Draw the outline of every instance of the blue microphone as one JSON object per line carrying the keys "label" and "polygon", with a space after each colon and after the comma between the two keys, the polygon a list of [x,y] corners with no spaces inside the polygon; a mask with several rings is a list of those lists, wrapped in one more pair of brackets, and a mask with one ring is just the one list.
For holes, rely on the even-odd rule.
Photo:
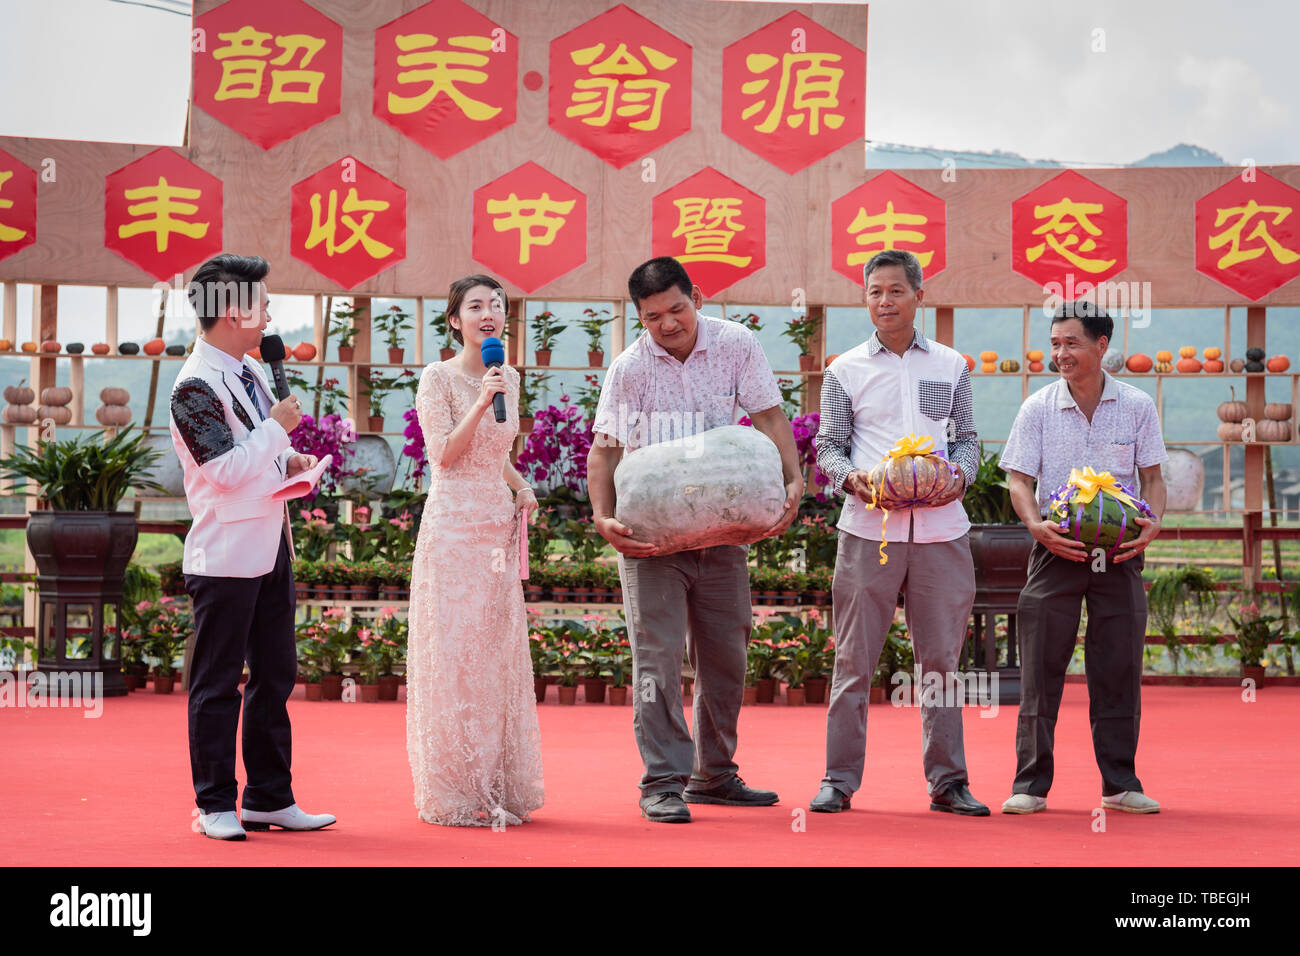
{"label": "blue microphone", "polygon": [[[489,369],[502,367],[505,360],[505,351],[503,342],[499,338],[492,336],[483,340],[481,344],[481,357],[484,365]],[[493,409],[496,422],[503,423],[507,420],[505,404],[505,397],[503,393],[496,393],[493,397]]]}

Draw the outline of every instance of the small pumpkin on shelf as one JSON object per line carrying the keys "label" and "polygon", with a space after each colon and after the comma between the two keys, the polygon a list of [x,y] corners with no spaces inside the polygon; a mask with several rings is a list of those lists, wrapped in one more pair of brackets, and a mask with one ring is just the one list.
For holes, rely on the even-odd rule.
{"label": "small pumpkin on shelf", "polygon": [[137,355],[140,351],[140,347],[137,343],[131,342],[123,342],[119,344],[118,349],[119,354],[124,355]]}
{"label": "small pumpkin on shelf", "polygon": [[1243,425],[1239,422],[1221,422],[1218,426],[1216,432],[1220,440],[1233,442],[1242,440],[1243,432]]}
{"label": "small pumpkin on shelf", "polygon": [[143,347],[143,351],[148,355],[153,356],[161,355],[164,351],[166,347],[165,341],[161,338],[155,338],[146,342]]}
{"label": "small pumpkin on shelf", "polygon": [[182,344],[173,344],[175,345],[170,345],[165,348],[165,354],[172,356],[184,356],[186,353],[186,346]]}
{"label": "small pumpkin on shelf", "polygon": [[1288,371],[1290,364],[1289,358],[1284,355],[1277,355],[1268,359],[1266,363],[1266,367],[1269,372],[1276,373],[1282,373]]}
{"label": "small pumpkin on shelf", "polygon": [[0,339],[0,352],[4,352],[11,351],[13,347],[13,342],[8,339]]}
{"label": "small pumpkin on shelf", "polygon": [[71,355],[77,355],[83,353],[85,349],[84,343],[75,342],[67,344],[66,349],[67,353]]}
{"label": "small pumpkin on shelf", "polygon": [[70,423],[72,418],[72,410],[65,405],[42,405],[37,408],[37,416],[38,420],[43,421],[47,419],[53,420],[57,425],[64,425]]}
{"label": "small pumpkin on shelf", "polygon": [[1045,366],[1042,361],[1031,360],[1028,364],[1028,370],[1032,373],[1039,373],[1043,371]]}
{"label": "small pumpkin on shelf", "polygon": [[1264,416],[1266,419],[1283,421],[1289,419],[1292,413],[1292,406],[1287,403],[1267,403],[1264,409]]}
{"label": "small pumpkin on shelf", "polygon": [[1263,361],[1266,356],[1265,349],[1257,347],[1247,348],[1245,354],[1246,361]]}
{"label": "small pumpkin on shelf", "polygon": [[1168,373],[1173,371],[1173,365],[1171,361],[1165,360],[1158,360],[1154,366],[1154,371],[1158,373]]}
{"label": "small pumpkin on shelf", "polygon": [[1179,348],[1179,358],[1193,358],[1196,356],[1197,350],[1191,346],[1184,346]]}
{"label": "small pumpkin on shelf", "polygon": [[30,405],[6,405],[3,411],[3,421],[7,424],[33,424],[36,420],[36,409]]}
{"label": "small pumpkin on shelf", "polygon": [[1161,350],[1156,353],[1155,358],[1157,362],[1172,363],[1173,359],[1173,356],[1171,352],[1167,350]]}
{"label": "small pumpkin on shelf", "polygon": [[1229,387],[1233,399],[1219,403],[1217,414],[1220,421],[1226,423],[1240,423],[1248,416],[1248,408],[1245,402],[1235,399],[1235,387]]}
{"label": "small pumpkin on shelf", "polygon": [[976,360],[968,354],[963,353],[962,356],[967,365],[968,371],[974,372],[976,366]]}
{"label": "small pumpkin on shelf", "polygon": [[58,353],[61,349],[61,345],[57,341],[51,340],[46,340],[41,343],[40,350],[46,353]]}
{"label": "small pumpkin on shelf", "polygon": [[1125,366],[1125,358],[1121,350],[1117,348],[1109,348],[1104,354],[1101,361],[1101,365],[1104,370],[1110,373],[1114,374],[1123,370]]}
{"label": "small pumpkin on shelf", "polygon": [[13,405],[30,405],[35,399],[35,390],[26,386],[21,382],[16,386],[9,386],[4,389],[3,395],[6,401]]}
{"label": "small pumpkin on shelf", "polygon": [[1291,422],[1289,418],[1284,420],[1262,419],[1256,423],[1256,434],[1259,441],[1272,443],[1287,442],[1291,440]]}
{"label": "small pumpkin on shelf", "polygon": [[1202,363],[1194,357],[1190,357],[1184,356],[1177,361],[1176,368],[1179,373],[1197,373],[1202,371]]}
{"label": "small pumpkin on shelf", "polygon": [[1130,372],[1141,374],[1151,371],[1154,364],[1150,356],[1142,353],[1135,353],[1130,355],[1127,361],[1127,367]]}
{"label": "small pumpkin on shelf", "polygon": [[1216,360],[1222,358],[1222,351],[1217,347],[1207,347],[1203,353],[1206,360]]}
{"label": "small pumpkin on shelf", "polygon": [[307,342],[301,342],[294,346],[292,353],[295,359],[302,362],[307,362],[313,360],[317,353],[316,347],[313,343]]}
{"label": "small pumpkin on shelf", "polygon": [[38,343],[32,341],[28,341],[21,344],[21,351],[28,353],[36,353],[39,349]]}
{"label": "small pumpkin on shelf", "polygon": [[52,406],[62,406],[67,405],[72,401],[73,393],[71,389],[65,386],[51,386],[42,390],[41,395],[41,404]]}
{"label": "small pumpkin on shelf", "polygon": [[1225,366],[1224,362],[1220,360],[1207,358],[1203,364],[1204,371],[1208,373],[1221,373],[1225,370]]}
{"label": "small pumpkin on shelf", "polygon": [[997,365],[993,362],[983,362],[981,365],[981,372],[987,374],[997,372]]}
{"label": "small pumpkin on shelf", "polygon": [[1245,363],[1243,359],[1240,358],[1236,358],[1231,360],[1229,367],[1233,373],[1240,373],[1244,371],[1245,367]]}
{"label": "small pumpkin on shelf", "polygon": [[1020,369],[1019,362],[1013,359],[1008,359],[1001,361],[1000,370],[1005,373],[1017,373]]}
{"label": "small pumpkin on shelf", "polygon": [[996,363],[998,359],[998,355],[995,351],[987,350],[982,352],[981,352],[979,357],[981,362],[988,363]]}
{"label": "small pumpkin on shelf", "polygon": [[106,343],[96,343],[91,346],[92,353],[96,355],[104,355],[110,352],[110,346]]}
{"label": "small pumpkin on shelf", "polygon": [[1026,352],[1026,358],[1031,362],[1042,362],[1044,358],[1044,353],[1040,350],[1034,349]]}
{"label": "small pumpkin on shelf", "polygon": [[1264,363],[1260,361],[1252,360],[1247,360],[1245,364],[1245,373],[1262,373],[1266,371]]}

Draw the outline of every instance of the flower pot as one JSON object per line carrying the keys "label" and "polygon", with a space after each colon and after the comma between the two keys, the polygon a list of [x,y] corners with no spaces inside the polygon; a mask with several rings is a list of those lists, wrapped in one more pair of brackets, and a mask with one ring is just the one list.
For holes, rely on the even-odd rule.
{"label": "flower pot", "polygon": [[819,606],[823,606],[830,603],[829,591],[821,590],[812,590],[807,593],[808,603]]}
{"label": "flower pot", "polygon": [[389,364],[403,364],[404,350],[405,349],[389,347],[387,350]]}
{"label": "flower pot", "polygon": [[869,704],[883,704],[887,702],[887,697],[886,688],[881,685],[871,685],[869,692]]}
{"label": "flower pot", "polygon": [[343,676],[340,674],[331,674],[323,676],[321,680],[322,696],[321,700],[330,700],[337,701],[342,699],[342,688]]}
{"label": "flower pot", "polygon": [[569,602],[573,600],[573,589],[566,587],[556,587],[551,590],[553,590],[554,600],[558,602]]}
{"label": "flower pot", "polygon": [[375,433],[382,432],[384,420],[383,416],[372,416],[367,419],[368,430]]}
{"label": "flower pot", "polygon": [[378,683],[362,683],[360,686],[360,698],[361,702],[379,702],[379,687]]}
{"label": "flower pot", "polygon": [[440,360],[445,362],[455,357],[456,353],[456,348],[446,347],[440,349]]}
{"label": "flower pot", "polygon": [[535,350],[535,362],[537,366],[549,366],[552,354],[552,350],[548,349],[543,350]]}
{"label": "flower pot", "polygon": [[521,416],[519,420],[519,426],[520,434],[529,434],[533,430],[534,422],[534,416]]}
{"label": "flower pot", "polygon": [[402,679],[396,675],[384,675],[379,678],[378,689],[378,698],[382,701],[396,701],[398,698],[398,690]]}
{"label": "flower pot", "polygon": [[807,354],[800,354],[798,358],[799,364],[799,371],[806,372],[816,371],[816,362],[814,356]]}
{"label": "flower pot", "polygon": [[627,702],[628,687],[624,686],[609,686],[607,690],[609,704],[615,706],[625,706]]}
{"label": "flower pot", "polygon": [[371,590],[366,586],[353,584],[349,590],[350,600],[355,601],[367,601],[371,599]]}
{"label": "flower pot", "polygon": [[127,672],[123,674],[123,680],[128,692],[136,690],[143,686],[139,678],[132,673]]}
{"label": "flower pot", "polygon": [[1256,689],[1262,688],[1266,682],[1266,669],[1261,666],[1250,666],[1242,665],[1242,675],[1243,679],[1249,679],[1253,680]]}
{"label": "flower pot", "polygon": [[777,682],[775,678],[762,678],[757,681],[755,703],[771,703],[774,701]]}
{"label": "flower pot", "polygon": [[297,601],[309,600],[313,589],[307,584],[300,582],[295,582],[295,596]]}
{"label": "flower pot", "polygon": [[806,679],[804,683],[805,699],[808,704],[821,704],[826,702],[826,694],[829,682],[827,677],[811,677]]}
{"label": "flower pot", "polygon": [[805,689],[802,687],[787,687],[786,692],[786,701],[788,706],[803,706],[805,702]]}
{"label": "flower pot", "polygon": [[600,678],[583,678],[581,682],[584,690],[584,700],[589,703],[603,703],[605,699],[606,686],[604,680]]}
{"label": "flower pot", "polygon": [[757,703],[757,696],[758,690],[756,686],[746,686],[743,691],[742,706],[752,705]]}
{"label": "flower pot", "polygon": [[544,588],[533,586],[528,586],[524,588],[525,600],[531,602],[538,602],[543,600],[544,592]]}
{"label": "flower pot", "polygon": [[534,676],[534,686],[536,701],[539,705],[545,701],[546,689],[549,683],[549,678],[542,676]]}
{"label": "flower pot", "polygon": [[381,599],[385,601],[395,601],[400,600],[401,589],[398,585],[385,584],[380,586],[379,590]]}
{"label": "flower pot", "polygon": [[304,685],[305,699],[309,701],[318,701],[322,700],[322,685],[319,683],[308,683]]}
{"label": "flower pot", "polygon": [[349,363],[354,360],[355,352],[355,346],[344,346],[340,345],[338,348],[338,360],[342,363]]}
{"label": "flower pot", "polygon": [[577,685],[571,686],[560,685],[558,688],[558,703],[562,705],[573,705],[576,703]]}
{"label": "flower pot", "polygon": [[790,607],[798,604],[799,594],[797,591],[780,591],[780,603]]}
{"label": "flower pot", "polygon": [[693,678],[682,678],[681,687],[683,697],[685,701],[689,701],[693,699]]}
{"label": "flower pot", "polygon": [[599,368],[603,367],[605,353],[602,351],[590,351],[586,354],[590,368]]}
{"label": "flower pot", "polygon": [[163,676],[154,674],[154,692],[157,694],[169,694],[173,693],[175,675],[169,675]]}

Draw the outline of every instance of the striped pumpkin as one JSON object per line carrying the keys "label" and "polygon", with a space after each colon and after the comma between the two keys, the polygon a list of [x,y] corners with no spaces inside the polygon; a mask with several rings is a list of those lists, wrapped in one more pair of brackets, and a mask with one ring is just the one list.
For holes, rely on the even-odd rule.
{"label": "striped pumpkin", "polygon": [[932,454],[919,455],[902,455],[896,458],[888,457],[870,471],[869,478],[875,497],[876,506],[888,511],[900,508],[923,507],[938,507],[957,499],[963,491],[963,481],[958,470],[944,459]]}

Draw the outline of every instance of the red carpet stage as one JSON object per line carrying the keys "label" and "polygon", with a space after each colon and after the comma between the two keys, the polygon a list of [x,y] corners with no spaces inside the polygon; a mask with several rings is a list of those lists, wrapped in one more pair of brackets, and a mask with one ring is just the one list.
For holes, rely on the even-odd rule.
{"label": "red carpet stage", "polygon": [[1100,804],[1100,784],[1088,737],[1086,689],[1068,685],[1058,728],[1056,782],[1045,814],[1016,818],[996,812],[1013,779],[1016,709],[1005,706],[993,720],[966,711],[966,746],[974,794],[995,809],[991,819],[960,818],[929,811],[920,770],[919,711],[872,705],[866,781],[850,812],[838,816],[802,813],[822,774],[825,707],[748,706],[741,715],[739,763],[748,783],[779,791],[783,802],[772,808],[695,807],[691,826],[650,825],[637,811],[639,763],[631,732],[632,707],[555,705],[554,689],[540,710],[548,801],[531,824],[503,831],[446,829],[423,824],[415,815],[405,748],[405,704],[322,703],[293,700],[295,789],[307,811],[333,811],[341,822],[322,833],[252,833],[246,843],[222,844],[192,833],[185,695],[157,696],[150,691],[106,701],[101,719],[85,719],[79,710],[4,708],[0,713],[6,768],[0,783],[4,823],[0,862],[7,865],[116,866],[191,865],[746,865],[1294,865],[1300,862],[1300,752],[1300,688],[1265,688],[1253,704],[1230,688],[1147,687],[1138,770],[1148,791],[1165,806],[1158,816],[1106,813],[1103,832],[1094,832],[1093,809]]}

